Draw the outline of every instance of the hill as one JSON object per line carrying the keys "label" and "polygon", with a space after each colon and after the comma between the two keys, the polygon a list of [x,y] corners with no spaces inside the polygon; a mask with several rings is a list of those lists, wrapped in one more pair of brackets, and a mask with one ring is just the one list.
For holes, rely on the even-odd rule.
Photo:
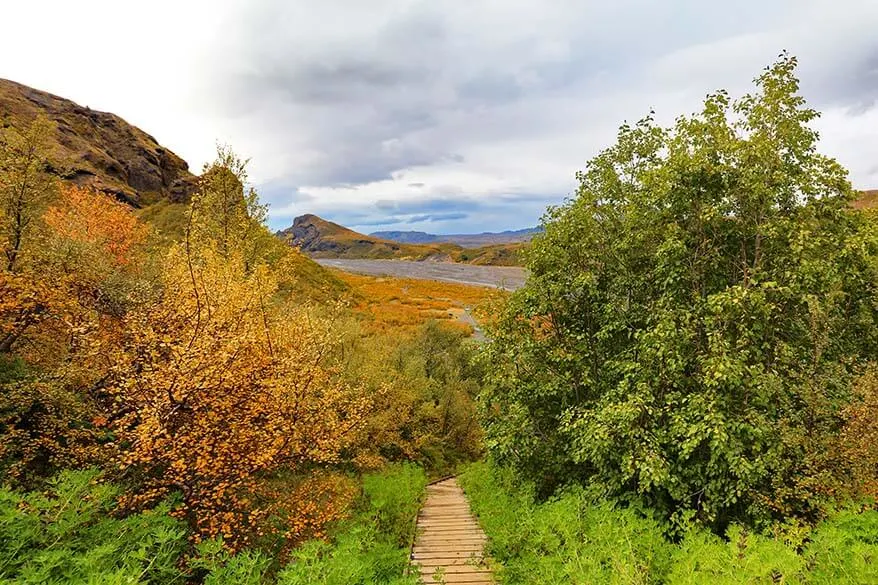
{"label": "hill", "polygon": [[451,255],[461,249],[456,245],[405,244],[362,234],[335,223],[310,214],[295,218],[292,226],[277,233],[280,238],[315,258],[342,258],[436,260],[451,260]]}
{"label": "hill", "polygon": [[[138,218],[153,227],[161,237],[162,246],[183,238],[189,198],[198,186],[198,177],[191,173],[187,163],[180,157],[160,144],[150,135],[114,114],[92,110],[67,99],[8,80],[0,79],[0,132],[11,127],[21,131],[39,115],[44,115],[56,124],[50,172],[66,182],[96,189],[134,207]],[[318,300],[337,297],[346,292],[348,287],[331,272],[325,269],[306,256],[293,250],[287,258],[291,273],[282,286],[286,292]]]}
{"label": "hill", "polygon": [[360,233],[312,214],[306,214],[295,219],[292,226],[275,234],[280,238],[314,258],[371,259],[398,259],[455,262],[488,265],[520,265],[519,251],[526,245],[522,242],[507,244],[498,244],[476,248],[466,248],[457,244],[444,242],[430,243],[403,243]]}
{"label": "hill", "polygon": [[478,234],[434,234],[418,231],[386,231],[372,232],[370,236],[401,243],[412,243],[416,244],[431,243],[452,243],[467,248],[476,248],[501,244],[507,244],[527,242],[536,234],[541,232],[541,228],[534,227],[517,230],[509,230],[501,232],[485,232]]}
{"label": "hill", "polygon": [[8,80],[0,79],[0,129],[11,127],[20,129],[42,113],[56,124],[52,172],[63,180],[97,189],[137,208],[162,200],[185,202],[196,187],[197,180],[184,160],[157,142],[153,137],[114,114],[92,110],[67,99]]}
{"label": "hill", "polygon": [[856,209],[870,209],[878,207],[878,189],[873,190],[865,190],[860,192],[860,196],[853,204]]}

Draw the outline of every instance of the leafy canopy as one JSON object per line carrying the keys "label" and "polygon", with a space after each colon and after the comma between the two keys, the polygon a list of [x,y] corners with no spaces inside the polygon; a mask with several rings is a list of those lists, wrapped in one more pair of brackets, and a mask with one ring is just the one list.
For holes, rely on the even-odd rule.
{"label": "leafy canopy", "polygon": [[833,458],[833,443],[844,420],[839,410],[850,400],[852,375],[876,349],[875,233],[863,215],[849,208],[853,194],[842,166],[817,152],[818,133],[808,126],[818,115],[798,94],[795,58],[785,54],[755,80],[757,91],[734,101],[723,90],[708,96],[700,113],[678,119],[672,128],[660,128],[651,116],[620,129],[617,142],[586,164],[575,199],[546,213],[545,235],[536,239],[530,257],[530,282],[510,300],[485,355],[493,385],[484,398],[488,443],[493,455],[538,478],[544,491],[571,480],[587,483],[603,494],[638,498],[679,521],[692,515],[721,529],[730,519],[819,514],[821,505],[846,483],[846,462]]}

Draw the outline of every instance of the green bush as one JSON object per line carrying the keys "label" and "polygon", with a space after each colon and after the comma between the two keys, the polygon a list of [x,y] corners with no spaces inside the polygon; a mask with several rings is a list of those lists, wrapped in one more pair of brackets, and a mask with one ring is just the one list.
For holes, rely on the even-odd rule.
{"label": "green bush", "polygon": [[620,507],[588,497],[582,489],[565,490],[541,504],[533,499],[533,486],[519,484],[513,472],[482,463],[471,465],[460,479],[489,538],[488,553],[496,563],[495,570],[507,585],[523,584],[590,583],[692,585],[785,584],[822,585],[841,583],[860,585],[878,583],[878,510],[849,511],[836,514],[810,530],[805,527],[801,538],[768,537],[733,525],[723,538],[691,523],[678,545],[665,539],[666,525],[635,509]]}
{"label": "green bush", "polygon": [[531,486],[522,486],[510,472],[481,463],[470,466],[460,479],[476,513],[489,538],[488,554],[497,564],[495,570],[505,584],[612,583],[659,583],[668,569],[672,546],[664,540],[662,525],[630,509],[618,509],[609,504],[592,504],[581,489],[565,491],[541,504],[534,503]]}
{"label": "green bush", "polygon": [[259,585],[267,582],[266,576],[272,566],[273,559],[257,550],[246,550],[231,556],[225,548],[222,540],[212,539],[198,544],[195,557],[189,565],[193,569],[206,573],[203,580],[204,585]]}
{"label": "green bush", "polygon": [[23,493],[0,487],[0,582],[28,584],[70,583],[113,584],[155,583],[164,585],[184,582],[184,576],[177,567],[177,562],[186,545],[186,531],[182,524],[168,515],[172,504],[168,500],[152,510],[119,519],[111,515],[119,491],[117,487],[100,481],[98,471],[64,471],[50,482],[46,491]]}

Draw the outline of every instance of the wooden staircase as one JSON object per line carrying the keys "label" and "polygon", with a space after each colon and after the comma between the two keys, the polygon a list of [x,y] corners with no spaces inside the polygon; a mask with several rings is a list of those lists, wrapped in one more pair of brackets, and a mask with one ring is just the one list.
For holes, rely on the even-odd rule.
{"label": "wooden staircase", "polygon": [[427,500],[417,518],[418,533],[411,555],[411,561],[425,585],[456,584],[483,584],[494,583],[491,571],[487,566],[484,554],[485,535],[472,513],[468,502],[456,479],[450,478],[427,486]]}

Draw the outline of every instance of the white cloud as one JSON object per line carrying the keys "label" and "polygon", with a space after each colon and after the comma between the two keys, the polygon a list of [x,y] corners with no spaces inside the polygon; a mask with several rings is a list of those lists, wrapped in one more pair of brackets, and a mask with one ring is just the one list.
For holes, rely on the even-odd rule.
{"label": "white cloud", "polygon": [[[878,40],[878,3],[871,0],[745,0],[735,3],[688,0],[651,1],[495,0],[432,3],[409,0],[245,1],[225,2],[160,0],[143,5],[93,0],[74,2],[13,2],[3,10],[16,24],[0,40],[0,75],[119,114],[146,130],[198,167],[210,156],[215,138],[225,141],[253,160],[251,174],[272,204],[272,224],[282,228],[297,213],[312,212],[359,224],[425,218],[431,203],[448,220],[432,223],[433,232],[525,227],[534,223],[546,203],[558,202],[574,189],[574,174],[587,159],[612,140],[620,121],[636,119],[654,107],[663,122],[698,108],[704,93],[722,87],[739,94],[784,47],[800,56],[804,95],[826,113],[819,123],[825,150],[850,168],[856,186],[878,186]],[[456,203],[468,218],[446,211]]]}

